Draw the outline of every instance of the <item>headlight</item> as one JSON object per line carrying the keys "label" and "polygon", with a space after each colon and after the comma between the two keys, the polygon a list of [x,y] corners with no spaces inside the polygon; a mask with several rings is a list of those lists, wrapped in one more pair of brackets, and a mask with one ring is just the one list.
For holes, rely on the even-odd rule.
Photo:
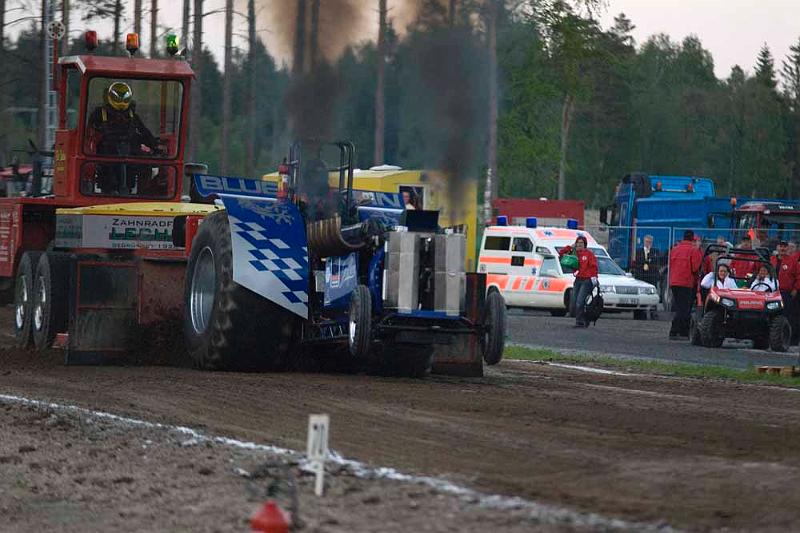
{"label": "headlight", "polygon": [[615,293],[615,290],[613,285],[601,285],[600,287],[600,291],[606,293]]}
{"label": "headlight", "polygon": [[656,290],[655,287],[639,287],[639,294],[642,295],[652,295],[656,294]]}
{"label": "headlight", "polygon": [[720,303],[723,306],[727,308],[734,308],[736,305],[734,300],[727,298],[721,298]]}
{"label": "headlight", "polygon": [[782,302],[780,301],[771,301],[773,302],[768,302],[765,307],[769,310],[777,310],[781,308],[782,306]]}

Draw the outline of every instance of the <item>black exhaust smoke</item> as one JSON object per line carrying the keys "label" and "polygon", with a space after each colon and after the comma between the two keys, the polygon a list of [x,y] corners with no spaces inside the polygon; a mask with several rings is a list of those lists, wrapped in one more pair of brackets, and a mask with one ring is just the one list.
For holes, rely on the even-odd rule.
{"label": "black exhaust smoke", "polygon": [[420,138],[424,139],[425,163],[431,167],[441,169],[446,176],[450,206],[463,205],[465,195],[476,181],[485,130],[486,66],[486,55],[471,28],[463,26],[436,27],[415,36],[411,55],[419,86],[416,90],[418,100],[423,107],[419,115]]}

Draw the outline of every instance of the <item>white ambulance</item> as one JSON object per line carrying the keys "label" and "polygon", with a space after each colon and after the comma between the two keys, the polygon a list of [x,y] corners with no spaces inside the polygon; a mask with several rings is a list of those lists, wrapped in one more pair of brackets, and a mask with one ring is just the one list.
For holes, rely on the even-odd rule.
{"label": "white ambulance", "polygon": [[504,224],[504,217],[498,217],[499,225],[487,227],[484,232],[478,259],[478,272],[487,273],[487,290],[500,290],[508,307],[536,308],[548,310],[555,316],[564,316],[568,311],[571,292],[574,280],[573,270],[561,265],[558,252],[565,247],[573,244],[579,235],[585,236],[590,250],[597,256],[600,288],[604,299],[604,311],[633,311],[635,319],[646,319],[650,311],[655,309],[660,300],[655,286],[636,279],[625,273],[610,257],[607,252],[588,232],[572,228],[537,227],[536,218],[528,218],[526,226],[510,226]]}

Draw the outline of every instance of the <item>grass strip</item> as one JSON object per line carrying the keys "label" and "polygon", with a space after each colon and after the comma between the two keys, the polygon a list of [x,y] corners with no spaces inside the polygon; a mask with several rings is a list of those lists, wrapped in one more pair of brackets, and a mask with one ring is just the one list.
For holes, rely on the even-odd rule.
{"label": "grass strip", "polygon": [[719,366],[637,359],[624,359],[607,356],[588,354],[565,354],[549,349],[538,349],[519,346],[506,346],[503,357],[509,359],[539,361],[594,366],[623,371],[665,375],[681,377],[730,380],[743,383],[776,385],[800,388],[800,377],[792,377],[769,374],[759,374],[754,366],[744,370]]}

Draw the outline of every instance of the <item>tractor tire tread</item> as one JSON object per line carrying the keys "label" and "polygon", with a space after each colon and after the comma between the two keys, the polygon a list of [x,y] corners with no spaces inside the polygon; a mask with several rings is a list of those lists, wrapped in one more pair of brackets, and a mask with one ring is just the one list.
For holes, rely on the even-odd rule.
{"label": "tractor tire tread", "polygon": [[[285,370],[289,364],[290,351],[293,346],[296,320],[290,312],[269,301],[237,283],[233,279],[233,254],[229,222],[225,210],[207,215],[195,238],[187,269],[185,292],[184,328],[190,356],[197,367],[206,370]],[[188,302],[191,288],[191,274],[198,252],[205,246],[211,247],[215,255],[216,281],[217,288],[210,322],[204,334],[197,334],[192,326]]]}

